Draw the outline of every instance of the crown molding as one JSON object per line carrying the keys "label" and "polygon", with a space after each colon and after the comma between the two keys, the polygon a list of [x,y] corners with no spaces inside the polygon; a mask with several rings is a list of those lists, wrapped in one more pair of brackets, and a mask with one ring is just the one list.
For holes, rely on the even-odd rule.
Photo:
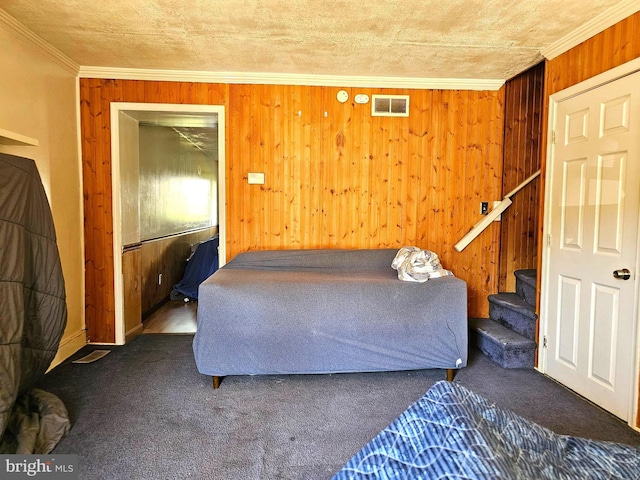
{"label": "crown molding", "polygon": [[600,33],[611,26],[640,11],[640,2],[637,0],[625,0],[613,7],[612,7],[562,38],[541,51],[542,55],[547,59],[550,60],[562,54],[586,40]]}
{"label": "crown molding", "polygon": [[210,83],[241,84],[260,84],[324,86],[374,88],[427,89],[460,90],[498,90],[505,84],[504,80],[486,79],[413,78],[388,77],[344,76],[299,74],[258,73],[250,72],[216,72],[146,69],[99,67],[81,66],[79,72],[79,78],[125,79],[134,80],[169,81],[180,81]]}
{"label": "crown molding", "polygon": [[11,16],[4,10],[0,8],[0,27],[3,27],[40,53],[76,77],[79,71],[80,66],[60,51],[30,30]]}

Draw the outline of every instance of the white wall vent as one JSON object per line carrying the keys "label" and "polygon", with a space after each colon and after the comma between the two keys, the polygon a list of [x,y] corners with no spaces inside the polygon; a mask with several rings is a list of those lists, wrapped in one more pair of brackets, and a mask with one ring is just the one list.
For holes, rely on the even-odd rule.
{"label": "white wall vent", "polygon": [[409,117],[409,95],[372,95],[372,116],[392,116]]}

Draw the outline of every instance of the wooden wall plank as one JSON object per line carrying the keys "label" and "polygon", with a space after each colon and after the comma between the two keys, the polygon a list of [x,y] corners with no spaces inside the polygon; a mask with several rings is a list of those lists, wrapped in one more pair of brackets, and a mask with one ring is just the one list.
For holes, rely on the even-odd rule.
{"label": "wooden wall plank", "polygon": [[124,282],[123,309],[125,328],[125,336],[128,338],[142,331],[141,287],[140,266],[141,252],[139,246],[128,250],[122,254],[122,267]]}
{"label": "wooden wall plank", "polygon": [[315,139],[317,126],[310,120],[322,115],[318,103],[314,101],[317,97],[319,89],[316,87],[303,90],[302,95],[302,103],[308,114],[304,121],[301,131],[301,174],[300,190],[301,200],[300,204],[301,214],[300,224],[301,240],[300,246],[305,245],[314,245],[315,240],[318,236],[318,223],[319,205],[317,190],[317,186],[319,179],[319,169],[317,160],[319,156],[316,151],[318,143]]}

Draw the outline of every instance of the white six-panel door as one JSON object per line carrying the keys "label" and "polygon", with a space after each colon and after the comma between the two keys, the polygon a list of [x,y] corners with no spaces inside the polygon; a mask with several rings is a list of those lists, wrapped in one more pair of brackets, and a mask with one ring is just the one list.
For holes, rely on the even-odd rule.
{"label": "white six-panel door", "polygon": [[551,121],[555,132],[548,164],[546,241],[547,245],[542,294],[543,342],[547,344],[541,356],[543,372],[621,418],[628,420],[636,370],[635,345],[637,311],[636,278],[640,184],[640,71],[560,102]]}

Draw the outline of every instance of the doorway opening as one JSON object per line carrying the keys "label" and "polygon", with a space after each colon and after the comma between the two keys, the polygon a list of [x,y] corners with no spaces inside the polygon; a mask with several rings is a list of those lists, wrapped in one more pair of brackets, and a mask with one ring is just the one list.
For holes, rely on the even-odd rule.
{"label": "doorway opening", "polygon": [[[131,324],[132,313],[128,299],[131,289],[123,272],[125,254],[140,247],[143,242],[172,237],[176,234],[216,231],[219,237],[218,261],[221,267],[226,262],[225,241],[225,106],[207,105],[128,103],[112,102],[111,111],[114,288],[115,302],[115,344],[124,344],[127,338],[142,330],[141,318]],[[147,157],[157,154],[164,167],[172,171],[171,178],[163,180],[154,162]],[[162,272],[157,278],[158,286],[163,282]],[[138,316],[134,307],[133,317]]]}

